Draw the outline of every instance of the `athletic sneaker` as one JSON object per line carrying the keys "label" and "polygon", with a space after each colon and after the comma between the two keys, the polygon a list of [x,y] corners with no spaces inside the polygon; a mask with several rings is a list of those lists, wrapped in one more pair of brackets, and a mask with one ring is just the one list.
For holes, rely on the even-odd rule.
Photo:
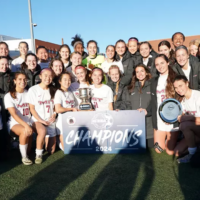
{"label": "athletic sneaker", "polygon": [[42,155],[36,155],[35,164],[41,164],[43,160],[42,159]]}
{"label": "athletic sneaker", "polygon": [[189,163],[192,156],[191,154],[187,154],[187,155],[181,158],[178,158],[177,161],[179,163]]}
{"label": "athletic sneaker", "polygon": [[27,156],[26,158],[22,158],[22,161],[24,165],[32,165],[33,163]]}

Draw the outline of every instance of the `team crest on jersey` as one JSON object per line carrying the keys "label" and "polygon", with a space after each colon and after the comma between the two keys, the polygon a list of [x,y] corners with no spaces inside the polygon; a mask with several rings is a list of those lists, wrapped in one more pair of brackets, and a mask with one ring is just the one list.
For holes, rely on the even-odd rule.
{"label": "team crest on jersey", "polygon": [[74,117],[70,116],[67,118],[67,121],[68,125],[74,125],[75,123],[76,122]]}

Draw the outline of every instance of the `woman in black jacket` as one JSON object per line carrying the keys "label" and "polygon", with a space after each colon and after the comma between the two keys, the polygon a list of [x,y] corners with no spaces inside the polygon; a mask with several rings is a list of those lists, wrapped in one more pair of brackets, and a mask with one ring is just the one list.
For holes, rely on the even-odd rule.
{"label": "woman in black jacket", "polygon": [[188,48],[182,45],[178,47],[177,47],[175,51],[175,56],[177,61],[178,62],[174,64],[172,68],[176,73],[181,75],[185,75],[189,81],[190,85],[189,85],[191,89],[200,90],[200,64],[197,60],[196,62],[196,57],[189,55]]}
{"label": "woman in black jacket", "polygon": [[[151,102],[148,107],[147,110],[147,116],[152,116],[152,120],[154,131],[154,146],[156,153],[160,153],[165,150],[167,154],[172,155],[174,154],[174,149],[176,145],[179,134],[179,133],[175,127],[177,127],[177,124],[166,124],[161,118],[158,111],[159,107],[164,100],[170,98],[175,98],[175,91],[173,86],[173,82],[176,76],[176,73],[169,66],[169,61],[167,57],[163,54],[161,54],[155,57],[155,65],[157,70],[159,74],[159,76],[151,79]],[[145,109],[141,109],[139,110],[143,110]]]}
{"label": "woman in black jacket", "polygon": [[145,41],[146,42],[141,42],[140,44],[139,51],[142,57],[142,63],[150,70],[152,77],[157,76],[157,73],[154,62],[155,58],[155,57],[157,53],[155,51],[153,55],[151,55],[151,53],[153,50],[151,44],[149,42]]}
{"label": "woman in black jacket", "polygon": [[134,72],[135,64],[133,58],[132,59],[131,55],[126,46],[126,43],[122,40],[118,40],[115,45],[117,54],[116,57],[117,60],[121,60],[122,63],[124,68],[124,74],[121,79],[121,83],[123,83],[125,85],[129,85],[131,81],[133,70]]}
{"label": "woman in black jacket", "polygon": [[[129,97],[131,102],[132,108],[132,110],[136,110],[140,108],[144,108],[146,109],[149,105],[151,101],[151,91],[150,87],[151,83],[150,81],[151,77],[151,74],[148,68],[143,64],[139,64],[135,69],[133,75],[131,83],[128,87]],[[152,120],[151,116],[147,117],[146,118],[146,134],[147,144],[149,147],[153,147],[153,131]]]}
{"label": "woman in black jacket", "polygon": [[25,61],[21,64],[21,68],[24,73],[26,74],[27,78],[27,89],[28,89],[33,86],[39,83],[40,83],[40,79],[39,76],[41,69],[40,65],[37,64],[38,60],[36,55],[32,53],[28,53],[25,57]]}
{"label": "woman in black jacket", "polygon": [[130,53],[131,53],[131,57],[133,58],[135,65],[136,67],[137,65],[142,63],[142,57],[138,51],[139,47],[139,42],[137,38],[135,37],[131,37],[128,41],[128,42],[127,46]]}
{"label": "woman in black jacket", "polygon": [[129,100],[129,96],[127,88],[121,81],[121,75],[119,67],[116,65],[111,65],[111,66],[108,73],[110,77],[111,81],[109,81],[108,86],[112,89],[114,97],[113,99],[114,101],[114,110],[131,110],[131,104]]}

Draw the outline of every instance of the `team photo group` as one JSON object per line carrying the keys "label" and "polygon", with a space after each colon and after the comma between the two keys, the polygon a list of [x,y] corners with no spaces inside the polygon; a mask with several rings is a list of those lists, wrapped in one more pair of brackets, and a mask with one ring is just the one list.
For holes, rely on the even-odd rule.
{"label": "team photo group", "polygon": [[[121,110],[137,110],[145,113],[146,123],[146,133],[147,147],[152,148],[162,156],[163,151],[170,155],[176,155],[178,163],[189,163],[198,150],[200,141],[200,42],[198,38],[191,41],[188,46],[184,46],[185,38],[184,34],[176,31],[171,38],[172,45],[166,40],[160,42],[155,50],[148,41],[141,42],[136,37],[132,37],[125,41],[121,39],[114,44],[106,46],[105,55],[98,53],[98,42],[90,39],[85,46],[83,39],[78,35],[73,37],[70,45],[65,44],[61,45],[55,58],[48,60],[48,50],[43,46],[38,46],[35,54],[30,52],[28,44],[23,41],[18,44],[20,56],[14,59],[9,56],[9,45],[5,42],[0,42],[0,103],[1,107],[0,124],[0,153],[5,154],[7,142],[7,135],[19,138],[19,147],[23,165],[42,164],[44,150],[50,154],[54,153],[57,146],[64,151],[63,131],[59,118],[64,112],[79,112],[85,109],[81,106],[80,89],[84,88],[91,93],[89,101],[92,105],[86,112],[105,111],[112,110],[120,113]],[[166,121],[160,113],[161,108],[170,98],[176,106],[182,109],[173,121]],[[36,156],[34,161],[29,158],[33,142],[34,132],[36,136]],[[72,53],[69,46],[73,49]]]}

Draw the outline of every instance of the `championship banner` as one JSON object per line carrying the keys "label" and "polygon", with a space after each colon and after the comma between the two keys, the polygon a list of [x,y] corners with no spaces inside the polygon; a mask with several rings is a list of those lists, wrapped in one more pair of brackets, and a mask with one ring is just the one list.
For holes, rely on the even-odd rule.
{"label": "championship banner", "polygon": [[96,112],[98,111],[67,112],[62,114],[60,120],[62,120],[62,127],[64,146],[64,154],[79,153],[95,153],[106,154],[129,153],[136,153],[145,151],[146,147],[145,113],[134,110],[131,111],[108,111]]}

